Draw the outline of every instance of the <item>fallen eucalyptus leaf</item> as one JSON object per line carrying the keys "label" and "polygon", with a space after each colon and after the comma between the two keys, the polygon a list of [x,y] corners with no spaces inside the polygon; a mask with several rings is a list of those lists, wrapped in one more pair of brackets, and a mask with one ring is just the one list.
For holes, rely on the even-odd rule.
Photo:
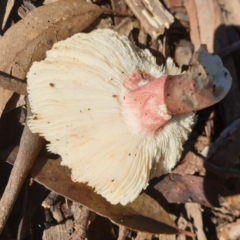
{"label": "fallen eucalyptus leaf", "polygon": [[[65,39],[78,32],[82,31],[91,25],[103,12],[101,8],[93,4],[78,0],[63,0],[37,8],[29,13],[26,17],[11,27],[0,40],[0,49],[1,53],[0,58],[1,65],[0,66],[0,71],[10,74],[21,79],[25,79],[27,73],[33,61],[39,61],[45,58],[46,51],[50,49],[55,42]],[[4,108],[13,93],[12,91],[6,90],[0,87],[0,116]]]}
{"label": "fallen eucalyptus leaf", "polygon": [[[56,160],[47,159],[42,157],[38,157],[31,171],[31,174],[35,181],[36,181],[53,191],[74,201],[78,202],[100,215],[108,218],[113,222],[119,225],[122,225],[133,230],[147,232],[157,234],[163,233],[166,234],[178,234],[180,233],[171,217],[159,204],[159,203],[143,192],[135,201],[124,206],[119,204],[115,205],[111,205],[106,199],[94,192],[94,189],[83,183],[72,182],[70,175],[70,170],[66,167],[60,165],[60,159]],[[7,158],[7,162],[14,163],[17,150],[16,147]],[[6,153],[0,153],[1,158],[5,158]]]}
{"label": "fallen eucalyptus leaf", "polygon": [[125,207],[119,204],[115,205],[112,205],[101,196],[94,192],[92,188],[83,183],[72,182],[70,175],[70,170],[66,167],[60,165],[60,159],[56,160],[49,160],[41,167],[42,162],[39,158],[31,172],[32,175],[36,181],[42,184],[46,187],[64,196],[82,204],[100,215],[107,217],[112,221],[120,225],[123,225],[133,230],[160,234],[158,233],[177,234],[178,231],[174,222],[166,211],[153,199],[144,193],[139,196],[135,201],[125,206]]}

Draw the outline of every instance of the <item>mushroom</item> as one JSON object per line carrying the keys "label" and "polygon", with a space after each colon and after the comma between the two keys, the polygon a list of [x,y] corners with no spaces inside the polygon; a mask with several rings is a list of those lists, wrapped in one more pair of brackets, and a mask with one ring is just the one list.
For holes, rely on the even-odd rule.
{"label": "mushroom", "polygon": [[124,205],[134,200],[147,185],[150,179],[170,172],[180,158],[182,150],[182,145],[186,140],[193,126],[195,111],[209,106],[221,100],[229,91],[231,84],[231,77],[229,73],[223,66],[219,57],[208,53],[205,46],[201,46],[200,50],[194,54],[188,71],[182,74],[170,59],[166,67],[156,65],[155,60],[148,50],[141,50],[126,38],[111,30],[101,29],[88,33],[79,33],[63,41],[56,43],[48,53],[44,61],[34,63],[27,75],[30,104],[34,115],[27,121],[31,131],[45,137],[50,142],[47,147],[49,151],[59,154],[62,158],[62,164],[68,166],[72,171],[72,180],[79,182],[85,182],[113,204],[120,203]]}

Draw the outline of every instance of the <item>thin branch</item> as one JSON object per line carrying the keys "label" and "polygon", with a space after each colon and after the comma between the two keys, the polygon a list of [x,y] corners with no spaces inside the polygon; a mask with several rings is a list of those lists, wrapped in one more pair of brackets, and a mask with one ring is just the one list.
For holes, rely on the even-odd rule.
{"label": "thin branch", "polygon": [[[9,178],[8,182],[1,199],[0,204],[0,235],[5,225],[22,186],[29,172],[32,167],[34,162],[42,147],[44,142],[43,138],[38,135],[31,132],[27,124],[26,123],[21,139],[19,149],[16,159]],[[28,112],[30,116],[30,108],[28,105]]]}
{"label": "thin branch", "polygon": [[116,240],[125,240],[127,237],[127,235],[129,231],[125,226],[119,226],[118,239]]}

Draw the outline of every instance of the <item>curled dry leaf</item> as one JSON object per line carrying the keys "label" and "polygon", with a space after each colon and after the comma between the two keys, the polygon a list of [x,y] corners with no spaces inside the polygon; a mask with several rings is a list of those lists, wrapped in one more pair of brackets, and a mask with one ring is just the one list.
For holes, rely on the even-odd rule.
{"label": "curled dry leaf", "polygon": [[[44,59],[46,51],[50,49],[55,42],[65,39],[73,35],[74,34],[83,30],[92,24],[97,17],[102,14],[103,10],[96,5],[76,0],[70,0],[66,1],[60,1],[44,6],[37,8],[31,12],[23,19],[11,27],[0,40],[0,48],[1,52],[0,59],[1,64],[0,67],[0,71],[10,73],[17,78],[24,79],[33,61],[38,61]],[[6,90],[0,87],[0,116],[6,104],[12,95],[12,91]]]}

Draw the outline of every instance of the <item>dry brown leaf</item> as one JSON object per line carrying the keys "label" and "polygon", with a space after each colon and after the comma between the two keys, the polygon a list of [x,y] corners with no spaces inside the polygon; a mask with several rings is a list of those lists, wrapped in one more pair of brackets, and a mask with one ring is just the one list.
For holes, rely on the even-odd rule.
{"label": "dry brown leaf", "polygon": [[[98,214],[108,218],[116,224],[125,226],[133,230],[158,234],[162,233],[169,234],[178,234],[179,232],[174,222],[170,216],[159,204],[159,203],[144,193],[139,196],[135,201],[124,206],[119,204],[115,205],[112,205],[101,196],[94,192],[92,188],[83,183],[77,183],[72,181],[70,175],[70,170],[66,167],[60,165],[60,159],[54,160],[38,157],[32,170],[31,169],[31,174],[35,180],[49,189],[57,193],[81,204],[87,207]],[[7,158],[7,162],[14,163],[15,158],[18,150],[16,147]]]}
{"label": "dry brown leaf", "polygon": [[81,183],[74,183],[71,179],[69,169],[60,165],[60,160],[49,160],[45,163],[39,159],[32,171],[35,180],[50,189],[66,197],[78,202],[99,214],[109,218],[114,222],[120,225],[123,225],[134,230],[155,233],[169,233],[173,234],[178,232],[174,222],[173,221],[170,216],[157,202],[147,195],[143,193],[133,202],[124,207],[120,204],[116,205],[112,205],[101,196],[95,193],[93,189],[85,184]]}
{"label": "dry brown leaf", "polygon": [[[0,71],[3,71],[21,79],[24,79],[33,61],[38,61],[44,59],[46,51],[50,49],[55,42],[65,39],[78,32],[82,31],[93,23],[100,14],[104,11],[96,5],[77,0],[63,0],[37,8],[29,13],[26,17],[10,28],[0,40],[0,48],[1,52],[0,59],[1,64],[0,67]],[[6,104],[12,95],[13,92],[0,88],[0,116]]]}
{"label": "dry brown leaf", "polygon": [[219,206],[218,199],[218,195],[225,195],[226,193],[219,180],[212,179],[195,176],[187,175],[183,176],[176,174],[171,173],[167,176],[161,181],[156,184],[154,188],[162,194],[166,199],[170,203],[181,203],[192,202],[201,204],[208,207]]}

